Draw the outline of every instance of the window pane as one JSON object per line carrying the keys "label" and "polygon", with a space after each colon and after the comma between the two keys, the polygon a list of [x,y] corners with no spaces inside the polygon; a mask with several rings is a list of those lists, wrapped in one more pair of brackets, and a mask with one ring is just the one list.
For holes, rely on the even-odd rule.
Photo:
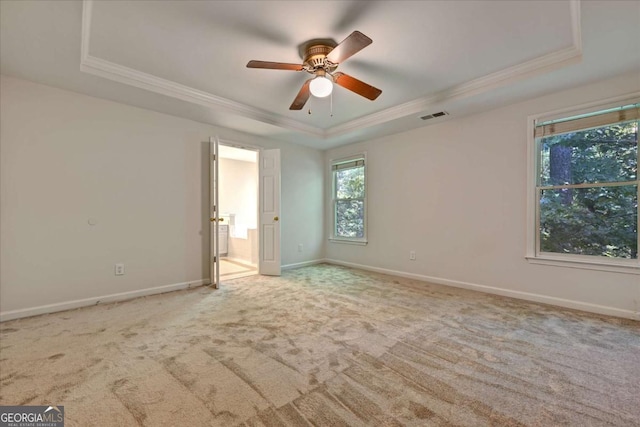
{"label": "window pane", "polygon": [[341,170],[335,171],[336,179],[336,199],[345,199],[364,198],[364,166],[350,169]]}
{"label": "window pane", "polygon": [[637,209],[638,205],[637,193],[638,185],[586,188],[578,189],[558,189],[541,191],[540,206],[540,250],[546,252],[638,259]]}
{"label": "window pane", "polygon": [[615,124],[593,129],[542,138],[540,142],[541,158],[540,182],[542,186],[569,184],[631,181],[637,178],[638,144],[638,121],[631,121],[626,123]]}
{"label": "window pane", "polygon": [[361,200],[351,200],[347,201],[336,201],[336,229],[335,231],[336,237],[363,238],[364,236],[364,202]]}

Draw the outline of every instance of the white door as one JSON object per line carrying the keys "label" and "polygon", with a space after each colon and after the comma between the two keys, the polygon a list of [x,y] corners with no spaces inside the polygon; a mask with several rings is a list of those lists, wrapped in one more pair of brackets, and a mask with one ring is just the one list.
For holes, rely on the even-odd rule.
{"label": "white door", "polygon": [[219,255],[219,231],[218,222],[219,217],[218,192],[218,187],[219,179],[218,172],[219,168],[218,149],[218,138],[210,138],[210,177],[209,181],[210,185],[210,252],[210,272],[211,284],[215,289],[219,288],[220,280]]}
{"label": "white door", "polygon": [[281,270],[280,241],[280,149],[260,150],[259,157],[259,274],[280,276]]}

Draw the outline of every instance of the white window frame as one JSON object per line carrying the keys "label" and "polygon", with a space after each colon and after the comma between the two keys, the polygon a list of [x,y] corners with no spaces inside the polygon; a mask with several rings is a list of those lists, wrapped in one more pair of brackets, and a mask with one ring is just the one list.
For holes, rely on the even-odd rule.
{"label": "white window frame", "polygon": [[[331,159],[329,163],[329,170],[331,182],[330,190],[331,208],[331,232],[329,237],[329,241],[335,243],[342,243],[358,245],[366,245],[368,242],[367,236],[368,228],[368,206],[367,202],[368,194],[368,164],[366,152],[361,152],[347,157],[343,157],[335,159]],[[335,232],[336,228],[336,208],[337,204],[336,193],[336,175],[333,169],[334,165],[348,162],[357,160],[364,160],[364,184],[365,188],[363,201],[364,209],[364,224],[363,237],[359,238],[352,238],[340,236],[336,236]]]}
{"label": "white window frame", "polygon": [[[540,158],[539,158],[534,134],[536,122],[542,122],[599,111],[640,102],[640,91],[623,96],[545,113],[529,116],[527,130],[527,215],[526,252],[525,257],[529,263],[614,272],[640,275],[640,257],[634,260],[618,259],[610,259],[605,257],[584,255],[562,254],[543,252],[539,251],[539,232],[538,228],[539,216],[539,204],[537,198],[537,182]],[[640,184],[638,190],[638,200],[640,200]],[[640,223],[640,214],[637,219]]]}

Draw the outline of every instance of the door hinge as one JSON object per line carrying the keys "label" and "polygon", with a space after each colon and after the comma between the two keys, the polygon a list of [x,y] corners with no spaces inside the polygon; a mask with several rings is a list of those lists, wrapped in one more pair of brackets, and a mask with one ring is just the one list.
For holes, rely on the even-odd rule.
{"label": "door hinge", "polygon": [[211,262],[216,263],[217,262],[217,258],[215,255],[213,258],[213,261]]}
{"label": "door hinge", "polygon": [[212,154],[212,160],[215,161],[216,159],[216,155],[214,154]]}

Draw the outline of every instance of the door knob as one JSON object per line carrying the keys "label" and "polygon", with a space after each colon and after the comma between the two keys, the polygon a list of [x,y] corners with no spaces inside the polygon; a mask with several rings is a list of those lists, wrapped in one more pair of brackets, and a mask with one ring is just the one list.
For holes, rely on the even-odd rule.
{"label": "door knob", "polygon": [[224,218],[219,218],[218,220],[219,222],[223,222],[224,220]]}
{"label": "door knob", "polygon": [[276,221],[280,220],[279,219],[278,215],[277,217],[276,215],[273,220]]}
{"label": "door knob", "polygon": [[211,217],[210,220],[211,222],[215,222],[215,218]]}

